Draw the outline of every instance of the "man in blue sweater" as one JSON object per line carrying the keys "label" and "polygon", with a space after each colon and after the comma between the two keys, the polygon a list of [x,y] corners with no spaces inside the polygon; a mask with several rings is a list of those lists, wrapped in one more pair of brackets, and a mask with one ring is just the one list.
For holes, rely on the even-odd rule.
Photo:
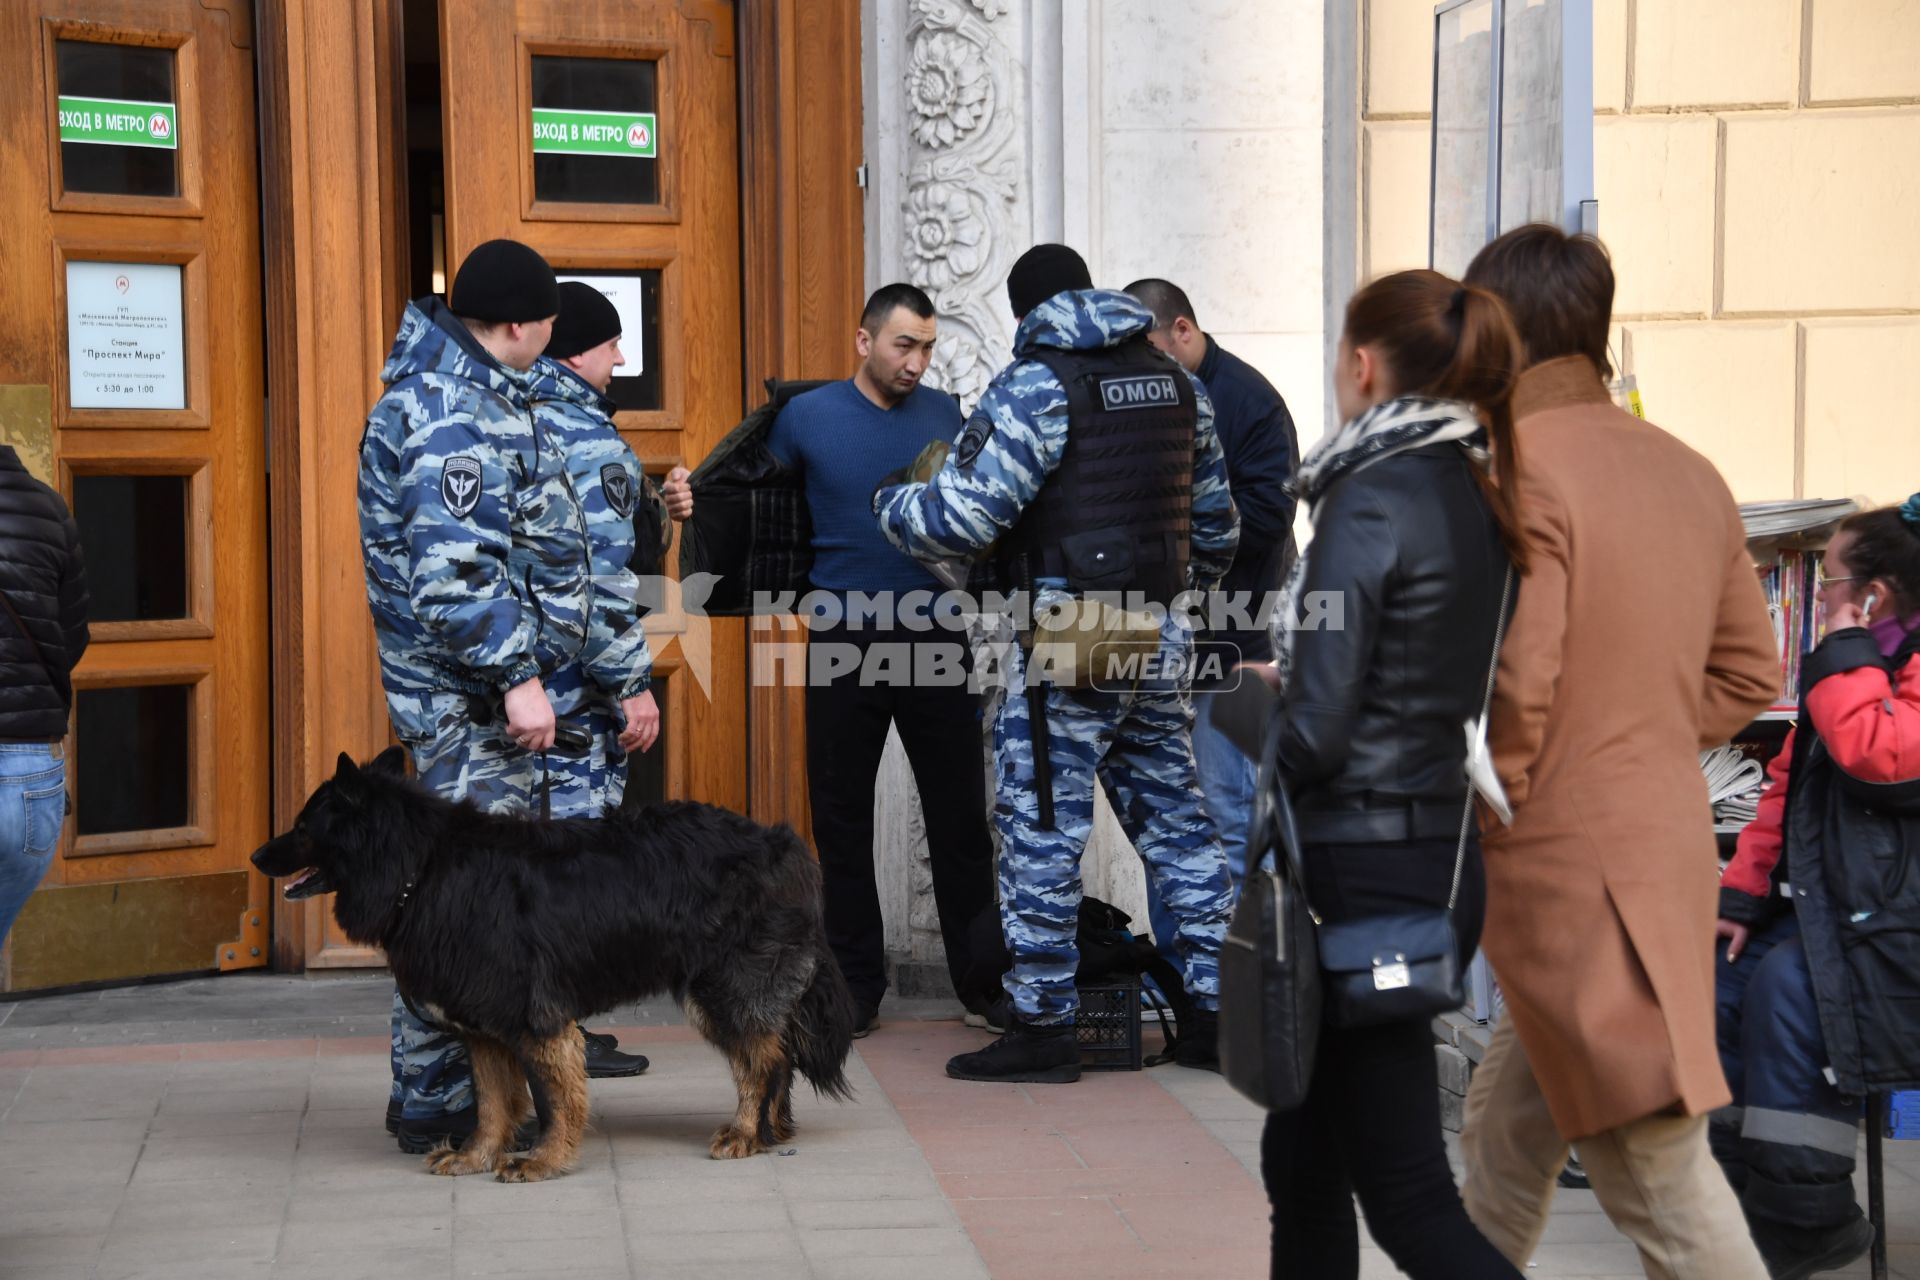
{"label": "man in blue sweater", "polygon": [[[1255,782],[1254,762],[1212,725],[1209,693],[1219,691],[1236,661],[1263,662],[1272,657],[1262,601],[1279,589],[1295,549],[1292,531],[1295,504],[1285,487],[1298,467],[1299,453],[1295,428],[1285,402],[1264,376],[1199,328],[1191,301],[1181,288],[1161,278],[1137,280],[1125,290],[1155,314],[1149,341],[1201,380],[1214,407],[1214,425],[1226,458],[1229,488],[1241,518],[1241,537],[1236,559],[1219,586],[1221,606],[1247,611],[1244,626],[1237,617],[1200,635],[1196,648],[1195,716],[1192,729],[1193,752],[1204,803],[1219,830],[1236,888],[1246,875],[1245,848]],[[1171,943],[1174,923],[1148,880],[1148,897],[1153,934],[1165,955],[1178,966]]]}
{"label": "man in blue sweater", "polygon": [[[906,283],[876,290],[865,306],[854,342],[861,364],[852,378],[797,396],[780,412],[766,439],[772,454],[801,473],[812,527],[812,588],[838,600],[837,615],[811,618],[806,713],[808,781],[814,840],[821,867],[828,939],[857,1005],[856,1037],[870,1032],[887,985],[883,919],[875,880],[873,807],[876,779],[890,726],[898,730],[919,792],[929,849],[933,887],[950,976],[971,1020],[985,1023],[997,991],[972,989],[971,925],[993,907],[992,852],[985,805],[984,744],[980,701],[966,679],[970,664],[964,632],[935,618],[931,603],[946,589],[925,567],[889,544],[873,520],[869,501],[885,476],[907,468],[926,445],[951,442],[962,426],[958,403],[944,391],[920,385],[936,344],[936,310],[925,292]],[[678,471],[669,477],[664,494],[675,519],[691,515],[691,491]],[[863,596],[892,601],[871,613],[861,607]]]}

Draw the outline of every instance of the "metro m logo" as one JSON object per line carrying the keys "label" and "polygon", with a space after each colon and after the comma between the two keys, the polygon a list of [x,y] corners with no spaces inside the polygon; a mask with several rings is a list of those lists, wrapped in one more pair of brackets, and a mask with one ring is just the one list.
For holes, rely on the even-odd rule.
{"label": "metro m logo", "polygon": [[1179,402],[1178,389],[1171,374],[1145,375],[1099,379],[1099,388],[1102,405],[1105,410],[1113,411],[1174,406]]}

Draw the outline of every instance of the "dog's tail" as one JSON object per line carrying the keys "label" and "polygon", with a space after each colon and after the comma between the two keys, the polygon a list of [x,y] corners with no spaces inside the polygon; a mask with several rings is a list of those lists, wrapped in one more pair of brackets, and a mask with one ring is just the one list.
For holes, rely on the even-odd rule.
{"label": "dog's tail", "polygon": [[785,1039],[789,1058],[820,1095],[847,1102],[853,1092],[844,1072],[844,1063],[851,1049],[854,1014],[852,998],[837,963],[822,938],[815,945],[814,970],[811,981],[794,1006]]}

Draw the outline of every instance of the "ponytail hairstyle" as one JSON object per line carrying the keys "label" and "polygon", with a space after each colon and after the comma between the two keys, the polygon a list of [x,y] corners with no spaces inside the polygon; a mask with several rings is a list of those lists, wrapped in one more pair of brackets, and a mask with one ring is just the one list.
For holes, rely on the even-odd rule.
{"label": "ponytail hairstyle", "polygon": [[1384,361],[1386,380],[1396,394],[1462,401],[1475,407],[1489,431],[1494,473],[1475,471],[1514,566],[1524,573],[1528,562],[1519,509],[1518,485],[1520,461],[1511,408],[1512,392],[1525,361],[1523,348],[1502,299],[1486,289],[1464,286],[1432,270],[1409,270],[1376,279],[1353,296],[1346,309],[1345,336],[1352,347],[1373,347]]}
{"label": "ponytail hairstyle", "polygon": [[1903,620],[1920,608],[1920,494],[1913,495],[1904,505],[1883,507],[1855,514],[1843,521],[1836,533],[1850,536],[1846,557],[1849,568],[1863,579],[1884,579],[1894,589],[1895,599],[1889,602]]}

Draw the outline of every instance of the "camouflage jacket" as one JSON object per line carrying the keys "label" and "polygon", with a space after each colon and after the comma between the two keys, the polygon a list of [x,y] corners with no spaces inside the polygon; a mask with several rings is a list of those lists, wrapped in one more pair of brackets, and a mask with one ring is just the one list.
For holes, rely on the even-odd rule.
{"label": "camouflage jacket", "polygon": [[563,447],[574,492],[584,514],[592,573],[591,612],[582,662],[593,685],[617,699],[635,696],[650,686],[651,656],[637,606],[641,582],[630,566],[636,555],[636,505],[653,500],[638,461],[612,423],[613,403],[565,365],[541,358],[531,372],[529,391],[537,422]]}
{"label": "camouflage jacket", "polygon": [[499,365],[439,300],[409,305],[381,376],[388,389],[370,412],[361,445],[358,503],[368,596],[380,653],[383,684],[391,692],[449,690],[497,696],[518,684],[578,660],[585,644],[590,601],[585,526],[559,441],[535,424],[524,378]]}
{"label": "camouflage jacket", "polygon": [[[1059,464],[1066,444],[1068,424],[1066,392],[1053,372],[1030,355],[1039,349],[1092,350],[1115,345],[1150,330],[1153,315],[1132,298],[1114,290],[1064,291],[1036,307],[1020,324],[1014,338],[1015,359],[995,376],[966,423],[946,464],[928,483],[897,485],[877,492],[874,505],[884,533],[896,547],[925,561],[973,557],[1010,529]],[[1213,426],[1213,411],[1203,385],[1193,378],[1198,410],[1191,503],[1191,572],[1197,586],[1210,589],[1231,564],[1239,536],[1239,522],[1229,491],[1224,456]]]}

